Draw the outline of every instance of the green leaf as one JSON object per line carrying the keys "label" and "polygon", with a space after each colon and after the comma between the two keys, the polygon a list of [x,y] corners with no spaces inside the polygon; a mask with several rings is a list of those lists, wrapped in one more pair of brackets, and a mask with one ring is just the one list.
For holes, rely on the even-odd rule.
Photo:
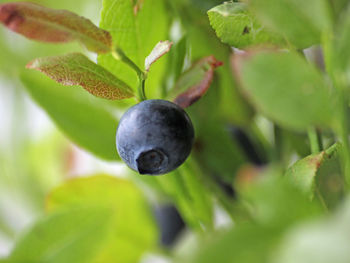
{"label": "green leaf", "polygon": [[280,262],[289,263],[295,262],[302,263],[326,263],[330,262],[345,263],[350,262],[350,238],[349,234],[350,230],[349,224],[350,218],[350,205],[349,198],[347,198],[342,207],[334,214],[322,220],[304,223],[290,230],[286,235],[284,239],[280,241],[278,251],[276,248],[272,263],[276,263]]}
{"label": "green leaf", "polygon": [[342,144],[337,143],[325,150],[325,157],[317,173],[316,178],[316,183],[320,194],[324,200],[327,207],[331,209],[337,208],[339,204],[343,201],[346,194],[346,183],[343,175],[342,156]]}
{"label": "green leaf", "polygon": [[350,42],[350,4],[349,6],[340,17],[335,36],[334,41],[334,61],[332,61],[336,67],[337,73],[341,78],[342,81],[350,82],[350,78],[349,74],[350,70],[350,52],[348,47]]}
{"label": "green leaf", "polygon": [[73,142],[100,157],[110,160],[115,160],[119,158],[115,147],[115,134],[118,123],[117,119],[111,113],[101,99],[96,98],[81,89],[70,89],[58,84],[39,73],[26,71],[22,73],[21,80],[34,100],[44,109],[58,126]]}
{"label": "green leaf", "polygon": [[218,262],[222,263],[241,262],[249,263],[266,262],[270,262],[271,257],[275,254],[277,248],[286,230],[290,227],[306,219],[309,219],[319,215],[319,209],[317,205],[311,202],[289,182],[279,175],[266,172],[265,174],[261,174],[251,181],[243,189],[239,189],[239,198],[250,210],[255,222],[247,221],[236,221],[234,226],[230,229],[222,233],[215,232],[215,237],[206,242],[202,242],[191,260],[180,262],[196,262],[201,263]]}
{"label": "green leaf", "polygon": [[218,67],[222,65],[222,62],[216,60],[215,56],[208,56],[210,57],[203,58],[192,65],[192,67],[182,74],[176,83],[175,86],[170,95],[175,103],[181,107],[185,108],[190,106],[204,96],[211,84],[214,76],[214,70]]}
{"label": "green leaf", "polygon": [[189,198],[187,202],[190,200],[191,204],[191,209],[193,214],[200,224],[202,224],[206,227],[211,227],[214,223],[214,207],[211,193],[210,193],[208,185],[206,185],[204,175],[197,163],[193,162],[191,159],[186,163],[185,163],[180,171],[182,177],[184,182],[184,185],[187,191]]}
{"label": "green leaf", "polygon": [[345,13],[347,13],[343,11],[349,6],[350,2],[349,0],[330,0],[330,5],[332,6],[334,13],[335,17],[339,18],[340,17]]}
{"label": "green leaf", "polygon": [[329,7],[327,0],[310,0],[306,1],[300,0],[267,0],[263,1],[259,0],[250,0],[249,5],[253,14],[256,14],[258,18],[265,26],[286,37],[291,44],[298,48],[305,48],[321,42],[321,34],[330,30],[332,24]]}
{"label": "green leaf", "polygon": [[[169,17],[164,1],[154,0],[141,1],[121,0],[104,0],[101,15],[100,27],[111,32],[115,44],[124,51],[127,56],[140,68],[144,68],[144,63],[145,59],[150,53],[156,44],[161,40],[168,38],[169,26]],[[101,55],[98,59],[98,63],[116,75],[135,89],[138,85],[138,79],[134,71],[122,62],[116,60],[110,55]],[[160,85],[163,78],[163,74],[166,70],[167,57],[164,57],[152,66],[151,72],[148,76],[147,82],[146,93],[148,98],[159,98],[161,93]]]}
{"label": "green leaf", "polygon": [[222,42],[238,48],[245,48],[253,45],[262,44],[283,44],[283,39],[278,35],[266,30],[247,9],[247,5],[245,3],[231,2],[225,2],[224,4],[214,7],[208,11],[209,20],[211,25]]}
{"label": "green leaf", "polygon": [[173,45],[172,50],[169,54],[169,62],[167,67],[170,73],[169,74],[171,79],[171,83],[169,88],[172,88],[173,82],[174,84],[176,80],[177,81],[183,70],[185,65],[185,59],[188,58],[190,51],[188,38],[187,36],[183,36],[180,40]]}
{"label": "green leaf", "polygon": [[317,200],[311,201],[307,195],[306,195],[288,179],[283,176],[280,170],[269,166],[267,169],[263,170],[256,176],[249,178],[246,182],[236,185],[241,199],[249,204],[251,212],[256,222],[269,227],[279,225],[283,227],[296,223],[307,218],[311,218],[319,215],[322,210],[320,205]]}
{"label": "green leaf", "polygon": [[88,50],[98,53],[103,53],[111,51],[112,41],[111,35],[107,31],[97,28],[92,22],[69,11],[63,10],[56,10],[44,7],[37,4],[26,2],[18,2],[16,3],[7,3],[0,5],[0,22],[13,31],[23,35],[27,38],[43,42],[58,43],[70,42],[76,40],[80,42],[87,47]]}
{"label": "green leaf", "polygon": [[26,68],[35,69],[45,74],[54,80],[67,86],[79,85],[95,96],[112,100],[129,98],[134,95],[132,90],[129,86],[102,67],[92,62],[85,56],[79,53],[72,53],[66,55],[42,58],[36,59],[28,64]]}
{"label": "green leaf", "polygon": [[154,248],[157,243],[158,235],[154,220],[147,202],[140,190],[135,187],[132,183],[126,180],[104,175],[83,178],[79,178],[71,180],[53,190],[50,194],[47,200],[47,208],[49,212],[75,208],[80,207],[107,207],[111,214],[111,220],[106,239],[104,244],[95,256],[93,262],[137,262],[142,254],[146,251]]}
{"label": "green leaf", "polygon": [[313,193],[315,185],[315,178],[318,170],[324,158],[325,153],[323,150],[322,152],[308,156],[298,161],[289,168],[286,172],[286,177],[289,177],[300,189],[313,196]]}
{"label": "green leaf", "polygon": [[195,255],[194,260],[189,260],[184,262],[199,263],[207,263],[216,262],[225,263],[242,262],[247,263],[268,262],[268,260],[275,247],[276,242],[278,242],[280,237],[280,229],[276,228],[266,228],[250,224],[248,225],[241,225],[218,237],[217,237],[206,244],[201,246],[197,254]]}
{"label": "green leaf", "polygon": [[298,161],[287,170],[285,176],[291,179],[296,186],[313,198],[315,190],[323,198],[327,207],[335,207],[344,196],[344,185],[345,183],[341,173],[340,154],[341,146],[338,142],[326,150],[319,153],[308,156]]}
{"label": "green leaf", "polygon": [[332,97],[321,74],[311,65],[294,53],[264,51],[257,53],[250,53],[242,55],[236,55],[233,60],[236,75],[239,79],[244,92],[254,106],[263,114],[270,118],[278,124],[284,127],[299,130],[303,130],[312,125],[323,125],[328,126],[332,125]]}
{"label": "green leaf", "polygon": [[91,258],[103,248],[103,243],[110,230],[111,216],[111,210],[100,208],[93,208],[76,209],[68,210],[53,214],[36,223],[16,244],[10,256],[9,262],[16,263],[29,262],[27,263],[44,262],[57,263],[62,262],[71,263],[90,262]]}
{"label": "green leaf", "polygon": [[[69,167],[72,161],[71,150],[71,146],[68,140],[62,134],[56,131],[33,141],[27,142],[25,147],[16,154],[16,162],[21,163],[21,171],[23,171],[20,177],[17,177],[21,186],[17,186],[18,191],[25,195],[27,200],[31,200],[32,205],[43,211],[43,201],[48,191],[59,183],[64,179],[62,175],[67,173],[67,166]],[[17,170],[13,170],[11,174],[18,174]]]}

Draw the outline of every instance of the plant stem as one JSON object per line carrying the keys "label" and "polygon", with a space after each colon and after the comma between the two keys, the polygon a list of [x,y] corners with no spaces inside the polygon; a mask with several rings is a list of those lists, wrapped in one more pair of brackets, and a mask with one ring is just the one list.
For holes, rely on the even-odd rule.
{"label": "plant stem", "polygon": [[139,79],[138,94],[140,100],[143,101],[147,99],[145,93],[145,82],[147,78],[147,73],[139,68],[123,51],[123,50],[117,47],[112,51],[112,56],[116,59],[122,61],[135,71]]}
{"label": "plant stem", "polygon": [[345,179],[348,185],[349,188],[350,184],[350,150],[349,137],[348,139],[349,134],[349,130],[348,101],[346,96],[346,92],[343,88],[340,93],[340,99],[342,100],[341,105],[342,108],[340,112],[341,116],[340,130],[340,134],[343,144],[344,149],[343,153],[344,169],[344,173]]}
{"label": "plant stem", "polygon": [[147,77],[146,73],[139,75],[139,85],[138,89],[139,97],[141,101],[147,100],[147,98],[145,94],[145,82]]}
{"label": "plant stem", "polygon": [[311,149],[311,153],[314,154],[318,153],[323,150],[322,140],[320,135],[316,128],[312,128],[314,127],[310,128],[309,128],[307,132],[308,133],[308,137],[310,142]]}
{"label": "plant stem", "polygon": [[275,124],[273,125],[274,133],[274,142],[275,146],[274,151],[274,160],[278,161],[276,162],[283,161],[283,140],[283,133],[281,128]]}
{"label": "plant stem", "polygon": [[326,69],[330,77],[338,96],[339,113],[340,117],[338,120],[337,131],[340,136],[343,146],[342,156],[343,162],[343,171],[345,180],[349,189],[350,187],[350,155],[349,132],[348,99],[346,89],[347,84],[344,81],[339,74],[343,74],[337,71],[333,63],[334,59],[333,54],[334,47],[333,46],[333,34],[327,32],[323,36],[323,45],[325,61]]}
{"label": "plant stem", "polygon": [[[315,127],[310,128],[312,127],[308,128],[307,132],[310,143],[311,149],[311,153],[313,154],[317,153],[321,151],[323,147],[322,143],[322,139],[320,134]],[[303,50],[298,50],[299,53],[306,59],[306,58],[305,54]]]}

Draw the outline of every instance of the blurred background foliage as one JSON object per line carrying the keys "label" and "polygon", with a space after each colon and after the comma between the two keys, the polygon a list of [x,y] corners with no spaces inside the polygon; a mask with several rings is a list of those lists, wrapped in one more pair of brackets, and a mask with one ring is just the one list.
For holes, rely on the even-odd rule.
{"label": "blurred background foliage", "polygon": [[[168,39],[174,42],[171,51],[153,66],[146,87],[147,98],[166,98],[183,72],[189,69],[194,62],[212,54],[225,65],[217,69],[210,89],[202,99],[187,109],[195,127],[196,141],[190,158],[177,170],[167,175],[157,177],[139,176],[120,163],[115,147],[115,132],[121,115],[136,100],[110,101],[94,97],[78,87],[63,87],[39,73],[24,69],[26,64],[35,58],[77,51],[82,52],[136,89],[137,77],[129,68],[109,55],[93,56],[76,43],[60,45],[32,42],[0,26],[0,255],[4,262],[201,262],[306,262],[350,262],[349,219],[350,203],[347,196],[340,156],[343,151],[341,144],[332,145],[336,140],[333,107],[326,92],[328,84],[319,70],[292,54],[277,55],[266,53],[244,65],[243,81],[250,86],[243,92],[238,87],[232,64],[232,46],[270,42],[270,35],[277,36],[274,40],[281,45],[301,49],[320,42],[322,30],[332,24],[348,3],[344,0],[329,1],[334,17],[328,18],[327,10],[320,6],[320,18],[310,18],[315,0],[306,5],[302,13],[299,8],[291,17],[284,8],[257,12],[258,22],[251,23],[259,30],[260,22],[266,25],[279,22],[284,26],[299,17],[301,22],[309,21],[311,25],[302,27],[298,23],[282,36],[283,28],[269,27],[268,33],[259,38],[239,42],[231,36],[239,32],[246,32],[244,23],[231,26],[236,17],[227,15],[228,10],[221,0],[129,0],[77,0],[73,1],[31,0],[47,7],[70,10],[93,21],[97,25],[111,32],[114,41],[142,68],[144,59],[158,41]],[[322,126],[324,151],[312,152],[306,129],[310,124]],[[304,97],[303,78],[325,89]],[[141,4],[140,14],[134,19],[133,4]],[[265,76],[261,69],[277,73],[273,79]],[[253,10],[264,10],[257,0],[252,2]],[[316,49],[304,53],[310,61]],[[277,11],[285,12],[285,20],[275,15]],[[250,23],[252,15],[244,12],[246,21]],[[285,36],[292,41],[287,46]],[[283,86],[278,94],[276,86]],[[268,0],[268,4],[273,5],[276,1]],[[294,3],[303,1],[289,0]]]}

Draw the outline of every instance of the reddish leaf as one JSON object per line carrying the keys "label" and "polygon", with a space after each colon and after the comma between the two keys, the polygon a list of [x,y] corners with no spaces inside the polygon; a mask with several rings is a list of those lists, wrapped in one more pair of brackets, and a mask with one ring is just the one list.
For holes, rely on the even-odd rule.
{"label": "reddish leaf", "polygon": [[36,59],[28,64],[27,68],[35,69],[45,74],[54,80],[64,85],[70,86],[75,85],[79,85],[95,96],[113,100],[129,98],[134,96],[132,89],[129,86],[102,67],[92,62],[85,56],[79,53],[72,53],[66,55],[42,58]]}
{"label": "reddish leaf", "polygon": [[216,68],[222,65],[222,62],[216,60],[215,56],[210,56],[202,59],[197,62],[187,71],[180,77],[175,86],[173,93],[171,97],[175,97],[174,102],[178,105],[183,108],[189,107],[191,105],[203,96],[209,88],[213,78],[215,68]]}
{"label": "reddish leaf", "polygon": [[0,22],[13,31],[23,35],[27,38],[43,42],[58,43],[70,42],[75,40],[79,41],[86,46],[88,50],[98,53],[104,53],[110,51],[112,44],[112,40],[111,36],[108,32],[97,27],[89,20],[66,10],[56,10],[44,7],[33,3],[25,2],[17,2],[13,3],[0,4]]}

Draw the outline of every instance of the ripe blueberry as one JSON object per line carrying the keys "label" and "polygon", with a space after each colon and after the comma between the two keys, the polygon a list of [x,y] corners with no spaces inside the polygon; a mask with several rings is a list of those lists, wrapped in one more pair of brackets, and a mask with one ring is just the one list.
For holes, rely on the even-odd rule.
{"label": "ripe blueberry", "polygon": [[142,174],[158,175],[167,173],[175,169],[183,163],[190,154],[194,139],[194,130],[190,119],[183,109],[171,102],[163,100],[146,100],[132,107],[122,116],[117,131],[116,137],[117,149],[120,156],[128,166]]}

